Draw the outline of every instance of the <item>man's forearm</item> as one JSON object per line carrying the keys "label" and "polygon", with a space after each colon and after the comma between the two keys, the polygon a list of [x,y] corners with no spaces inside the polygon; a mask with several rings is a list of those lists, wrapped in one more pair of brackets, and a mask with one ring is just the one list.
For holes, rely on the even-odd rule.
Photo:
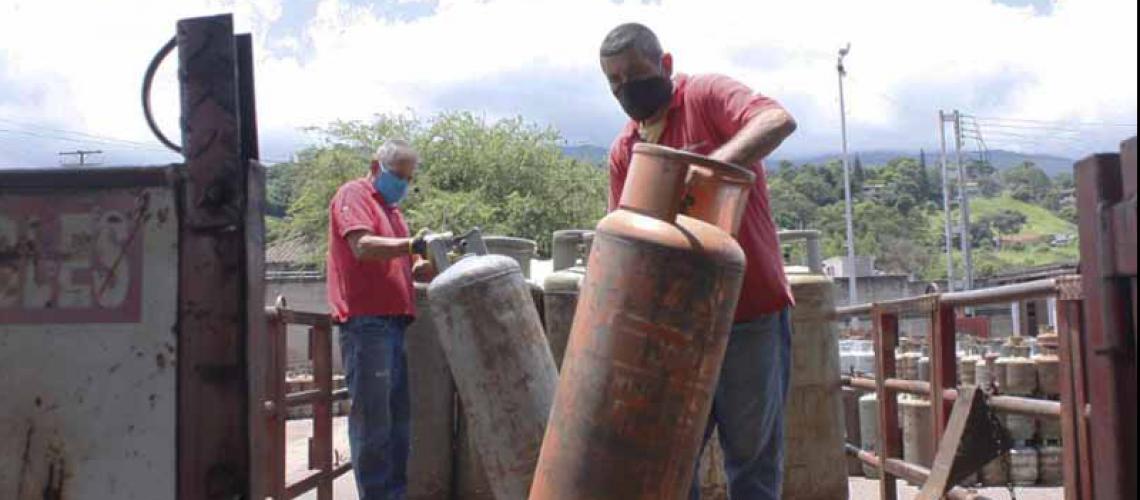
{"label": "man's forearm", "polygon": [[762,112],[751,119],[739,133],[717,151],[712,154],[712,158],[746,167],[750,166],[774,152],[797,128],[795,120],[783,109],[774,108]]}
{"label": "man's forearm", "polygon": [[354,235],[349,235],[349,243],[357,260],[374,261],[390,260],[410,255],[410,238],[393,238],[370,235]]}

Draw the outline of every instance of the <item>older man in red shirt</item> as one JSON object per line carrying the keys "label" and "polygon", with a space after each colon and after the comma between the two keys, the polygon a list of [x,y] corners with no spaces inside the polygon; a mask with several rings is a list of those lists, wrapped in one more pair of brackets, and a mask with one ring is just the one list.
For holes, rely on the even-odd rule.
{"label": "older man in red shirt", "polygon": [[[789,309],[794,303],[784,271],[777,231],[770,209],[763,160],[797,129],[794,119],[775,101],[754,92],[746,86],[722,75],[674,75],[672,55],[664,52],[654,32],[641,24],[626,24],[613,29],[601,47],[601,65],[613,93],[631,120],[615,141],[610,151],[610,211],[617,207],[635,143],[645,142],[680,148],[734,164],[750,167],[757,175],[737,238],[747,258],[744,282],[705,440],[716,426],[724,453],[730,496],[733,500],[779,499],[783,469],[783,422],[790,367],[790,336]],[[699,498],[698,484],[692,485],[691,498]]]}
{"label": "older man in red shirt", "polygon": [[329,206],[329,227],[327,296],[333,319],[338,325],[347,386],[352,402],[349,424],[349,441],[359,497],[365,500],[404,499],[406,494],[406,467],[410,445],[410,401],[403,333],[415,317],[413,278],[429,278],[431,265],[415,256],[425,254],[426,246],[422,235],[411,238],[400,207],[418,163],[418,155],[406,141],[392,140],[379,147],[368,176],[348,182],[337,191]]}

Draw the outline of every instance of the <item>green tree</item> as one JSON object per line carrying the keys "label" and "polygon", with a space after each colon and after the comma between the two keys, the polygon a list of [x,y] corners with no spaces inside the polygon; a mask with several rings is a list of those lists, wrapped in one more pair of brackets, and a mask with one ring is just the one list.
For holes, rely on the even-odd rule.
{"label": "green tree", "polygon": [[998,196],[1001,193],[1002,185],[996,170],[990,162],[985,160],[972,160],[966,164],[968,179],[972,182],[977,184],[978,190],[983,196],[990,197]]}
{"label": "green tree", "polygon": [[1028,221],[1027,216],[1019,211],[1007,209],[1003,209],[991,215],[981,217],[981,222],[991,224],[995,231],[1003,235],[1011,235],[1018,234]]}
{"label": "green tree", "polygon": [[885,186],[885,193],[883,199],[886,204],[897,209],[903,214],[908,214],[917,207],[925,205],[929,195],[929,183],[925,170],[918,161],[911,158],[899,158],[889,162],[886,166],[881,169],[881,180]]}
{"label": "green tree", "polygon": [[1043,170],[1031,162],[1025,162],[1008,170],[1002,175],[1005,187],[1012,197],[1024,202],[1042,205],[1046,203],[1046,197],[1052,186],[1051,180]]}
{"label": "green tree", "polygon": [[785,229],[809,229],[816,219],[819,206],[798,190],[794,188],[783,178],[778,176],[770,180],[769,190],[773,215],[778,227]]}
{"label": "green tree", "polygon": [[343,182],[366,175],[371,153],[387,138],[406,138],[421,154],[422,165],[416,176],[415,189],[402,206],[412,228],[460,232],[479,226],[486,232],[536,239],[542,253],[548,253],[553,230],[593,226],[604,213],[607,189],[606,172],[593,165],[565,156],[560,149],[562,139],[554,129],[539,127],[517,118],[490,122],[469,113],[444,113],[427,120],[408,115],[383,115],[370,122],[336,122],[319,130],[325,141],[301,152],[295,164],[293,195],[281,235],[307,238],[321,249],[312,259],[319,263],[326,241],[329,200]]}

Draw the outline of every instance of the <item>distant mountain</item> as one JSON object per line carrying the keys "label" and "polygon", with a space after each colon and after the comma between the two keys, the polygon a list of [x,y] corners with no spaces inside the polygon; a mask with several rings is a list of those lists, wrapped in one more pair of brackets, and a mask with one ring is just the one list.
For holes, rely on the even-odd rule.
{"label": "distant mountain", "polygon": [[562,148],[563,153],[573,158],[588,162],[604,165],[607,161],[609,152],[608,148],[588,144],[584,145],[566,146]]}
{"label": "distant mountain", "polygon": [[[1072,172],[1073,166],[1076,160],[1043,154],[1027,154],[1001,150],[990,151],[990,160],[998,170],[1008,169],[1028,161],[1032,162],[1045,171],[1048,175],[1053,176],[1061,172]],[[919,151],[887,150],[853,152],[853,158],[857,155],[866,167],[883,165],[894,159],[907,157],[917,159],[919,155]],[[563,152],[574,158],[604,165],[608,157],[608,148],[588,144],[562,147]],[[821,164],[840,160],[840,153],[832,153],[812,156],[782,157],[777,156],[767,162],[769,169],[775,169],[781,161],[786,160],[798,165],[807,164]],[[940,159],[940,151],[927,151],[927,165],[937,165]],[[949,159],[953,162],[953,155]],[[976,157],[972,155],[967,158]]]}
{"label": "distant mountain", "polygon": [[[1002,150],[990,151],[990,159],[997,170],[1004,170],[1021,164],[1027,161],[1032,162],[1045,171],[1048,175],[1053,176],[1061,172],[1072,172],[1075,160],[1055,156],[1039,154],[1026,154]],[[917,159],[919,155],[919,151],[884,150],[852,152],[852,158],[858,155],[864,166],[874,166],[883,165],[894,159],[906,157]],[[840,160],[842,156],[838,153],[801,157],[776,158],[768,162],[769,168],[775,168],[781,161],[786,160],[796,164],[820,164]],[[940,151],[927,151],[927,159],[928,165],[937,165],[940,160]],[[949,160],[953,161],[952,153]],[[968,158],[976,157],[972,155]]]}

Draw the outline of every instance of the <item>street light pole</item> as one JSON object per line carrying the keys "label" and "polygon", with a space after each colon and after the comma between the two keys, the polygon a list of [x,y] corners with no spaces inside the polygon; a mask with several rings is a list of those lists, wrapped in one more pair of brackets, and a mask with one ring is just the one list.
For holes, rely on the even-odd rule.
{"label": "street light pole", "polygon": [[839,91],[841,114],[842,156],[844,176],[847,253],[848,282],[849,286],[848,301],[850,306],[858,304],[856,256],[854,241],[852,193],[845,104],[844,85],[844,80],[846,73],[844,62],[845,57],[850,53],[850,43],[839,51],[838,68]]}

